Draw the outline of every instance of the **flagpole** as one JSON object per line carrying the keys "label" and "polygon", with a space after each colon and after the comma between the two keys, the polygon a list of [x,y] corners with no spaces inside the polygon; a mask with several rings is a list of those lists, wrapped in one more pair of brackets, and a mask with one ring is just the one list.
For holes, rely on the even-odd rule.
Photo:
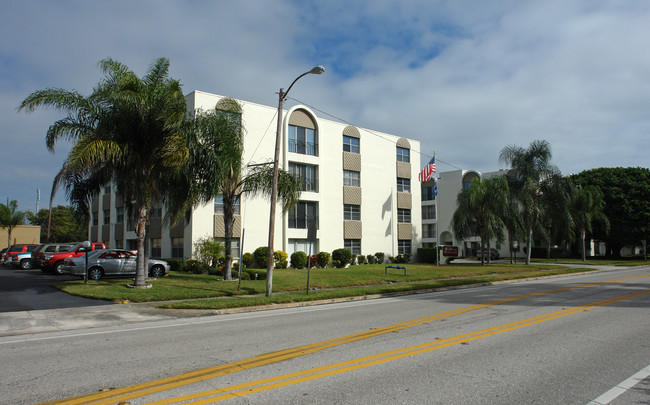
{"label": "flagpole", "polygon": [[[436,232],[435,231],[436,237],[436,248],[437,256],[436,265],[439,266],[440,262],[441,246],[439,236],[439,225],[438,210],[437,191],[437,187],[436,172],[434,172],[433,175],[434,184],[434,188],[436,192],[434,199],[434,211],[436,220],[435,224]],[[433,157],[435,160],[436,153],[434,149],[433,153]]]}

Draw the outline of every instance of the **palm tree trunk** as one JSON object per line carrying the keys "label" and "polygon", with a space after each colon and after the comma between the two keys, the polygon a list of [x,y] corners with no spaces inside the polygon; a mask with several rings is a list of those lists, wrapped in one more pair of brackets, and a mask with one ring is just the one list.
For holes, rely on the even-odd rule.
{"label": "palm tree trunk", "polygon": [[144,259],[145,255],[144,249],[146,233],[147,209],[142,205],[138,210],[138,215],[136,227],[137,239],[137,262],[135,282],[134,286],[138,288],[144,288],[146,284],[145,263]]}
{"label": "palm tree trunk", "polygon": [[533,232],[532,228],[529,228],[528,233],[527,247],[528,245],[526,260],[526,265],[529,265],[531,260],[532,246],[532,242]]}
{"label": "palm tree trunk", "polygon": [[585,241],[586,237],[586,233],[584,229],[582,230],[581,231],[581,251],[582,261],[585,262],[586,262],[586,245]]}

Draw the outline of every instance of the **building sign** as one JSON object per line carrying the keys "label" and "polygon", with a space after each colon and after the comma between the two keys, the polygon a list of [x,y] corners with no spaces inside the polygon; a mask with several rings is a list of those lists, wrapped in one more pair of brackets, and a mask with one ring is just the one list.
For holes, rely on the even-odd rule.
{"label": "building sign", "polygon": [[458,246],[453,246],[443,245],[442,250],[442,252],[443,256],[452,257],[457,257],[458,255]]}

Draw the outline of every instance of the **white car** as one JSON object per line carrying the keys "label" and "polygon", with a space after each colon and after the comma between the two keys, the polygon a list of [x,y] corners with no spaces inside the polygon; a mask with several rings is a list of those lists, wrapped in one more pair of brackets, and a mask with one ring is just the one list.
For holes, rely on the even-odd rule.
{"label": "white car", "polygon": [[[123,249],[101,249],[88,252],[88,279],[94,280],[98,280],[106,276],[132,276],[136,274],[137,260],[137,256],[131,251]],[[86,255],[65,259],[62,269],[62,273],[83,277],[86,266]],[[168,274],[170,267],[166,261],[154,259],[148,259],[148,273],[150,277],[162,277]]]}
{"label": "white car", "polygon": [[27,252],[25,253],[21,253],[11,256],[9,260],[9,264],[17,268],[25,270],[30,269],[34,266],[32,266],[31,252]]}

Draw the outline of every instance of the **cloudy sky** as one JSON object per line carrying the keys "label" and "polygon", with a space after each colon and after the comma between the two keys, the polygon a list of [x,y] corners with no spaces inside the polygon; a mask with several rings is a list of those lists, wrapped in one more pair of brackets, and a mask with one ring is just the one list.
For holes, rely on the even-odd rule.
{"label": "cloudy sky", "polygon": [[[499,151],[506,145],[528,146],[533,140],[544,139],[551,144],[554,162],[565,175],[597,167],[650,167],[650,2],[643,0],[508,0],[370,1],[340,0],[317,1],[293,0],[186,1],[156,0],[66,1],[4,0],[0,2],[0,174],[0,200],[17,199],[21,210],[35,209],[37,187],[41,190],[40,208],[46,207],[53,179],[70,149],[66,143],[57,144],[54,154],[46,149],[44,138],[48,126],[63,115],[44,109],[30,114],[16,112],[18,104],[33,91],[49,87],[76,89],[87,95],[102,76],[96,63],[107,56],[119,60],[141,76],[154,59],[163,55],[171,60],[171,77],[181,80],[185,93],[200,90],[272,106],[277,105],[277,89],[288,86],[296,76],[319,64],[327,69],[323,75],[306,77],[291,91],[289,106],[297,100],[312,107],[322,117],[418,140],[422,142],[423,165],[435,149],[439,172],[461,168],[491,171],[504,167],[498,160]],[[55,202],[66,203],[62,194]]]}

